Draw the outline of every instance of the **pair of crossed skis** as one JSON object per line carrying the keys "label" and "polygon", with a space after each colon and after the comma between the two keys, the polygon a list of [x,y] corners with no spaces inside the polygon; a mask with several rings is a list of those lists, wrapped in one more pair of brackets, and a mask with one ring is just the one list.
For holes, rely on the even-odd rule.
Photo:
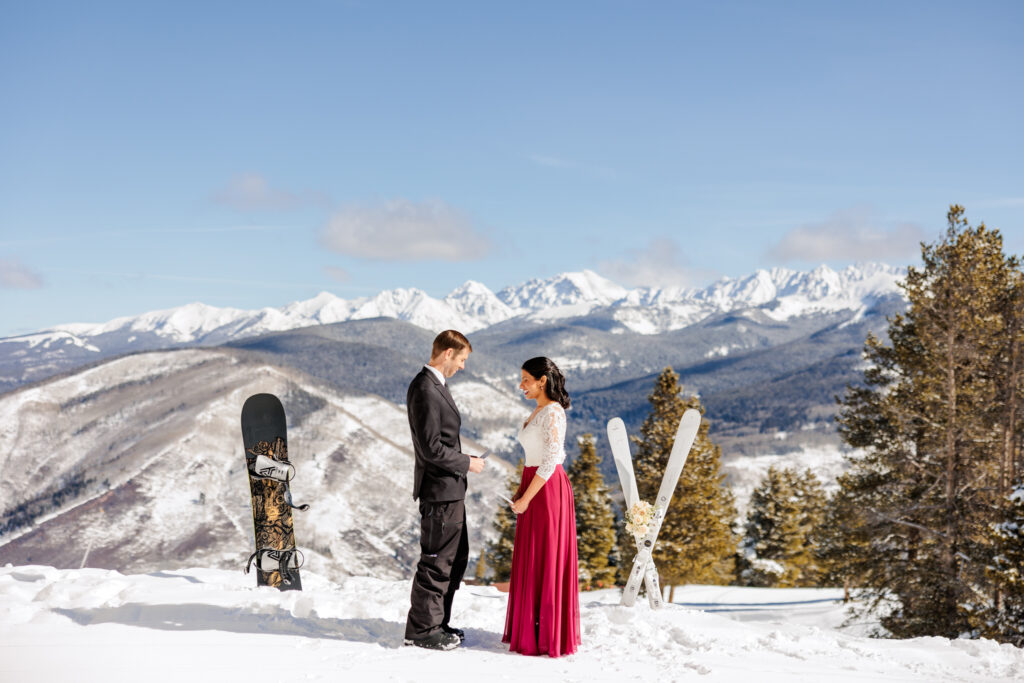
{"label": "pair of crossed skis", "polygon": [[[702,419],[698,410],[688,408],[682,416],[654,506],[654,515],[644,536],[636,535],[634,539],[637,547],[637,553],[620,604],[624,606],[631,606],[635,603],[642,582],[646,585],[649,603],[652,609],[661,609],[664,605],[657,569],[651,556],[673,493],[697,434]],[[607,430],[615,464],[622,488],[627,509],[631,508],[639,499],[627,434],[623,421],[617,417],[608,421]]]}

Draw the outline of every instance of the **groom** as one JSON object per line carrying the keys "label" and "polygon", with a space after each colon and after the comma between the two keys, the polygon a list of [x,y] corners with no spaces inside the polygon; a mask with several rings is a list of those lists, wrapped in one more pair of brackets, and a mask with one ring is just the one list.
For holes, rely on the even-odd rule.
{"label": "groom", "polygon": [[454,594],[459,587],[468,562],[468,538],[464,502],[467,486],[467,472],[479,473],[484,469],[485,460],[462,453],[459,432],[462,419],[447,386],[447,380],[463,368],[472,348],[465,336],[455,330],[446,330],[434,339],[430,362],[413,378],[407,393],[407,407],[415,458],[413,498],[418,499],[421,519],[421,554],[414,576],[404,644],[439,650],[455,649],[464,637],[463,631],[449,625]]}

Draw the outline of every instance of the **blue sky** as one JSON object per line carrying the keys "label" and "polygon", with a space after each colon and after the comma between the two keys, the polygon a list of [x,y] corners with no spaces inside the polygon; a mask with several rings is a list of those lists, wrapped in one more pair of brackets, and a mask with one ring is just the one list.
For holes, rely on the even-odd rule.
{"label": "blue sky", "polygon": [[396,287],[417,287],[441,297],[469,278],[497,288],[586,267],[625,284],[698,285],[772,266],[799,268],[874,260],[903,264],[917,262],[918,242],[940,237],[949,203],[964,204],[970,220],[1001,229],[1008,253],[1024,253],[1024,4],[1016,2],[706,2],[523,2],[509,3],[331,2],[26,3],[2,0],[0,9],[0,335],[18,334],[65,322],[92,322],[195,302],[243,308],[283,305],[327,290],[349,299]]}

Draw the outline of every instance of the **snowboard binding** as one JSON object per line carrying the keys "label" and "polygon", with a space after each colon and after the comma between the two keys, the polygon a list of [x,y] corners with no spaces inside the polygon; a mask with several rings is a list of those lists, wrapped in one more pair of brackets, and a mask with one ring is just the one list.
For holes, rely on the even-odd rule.
{"label": "snowboard binding", "polygon": [[267,442],[260,442],[255,449],[250,449],[249,453],[256,457],[247,459],[248,470],[251,476],[258,479],[271,479],[285,483],[289,483],[294,476],[295,472],[294,466],[286,459],[279,460],[271,457],[266,453],[271,451]]}
{"label": "snowboard binding", "polygon": [[289,461],[280,461],[274,460],[264,455],[257,455],[249,465],[249,472],[254,478],[261,479],[271,479],[285,483],[289,483],[294,476],[295,472],[294,466]]}
{"label": "snowboard binding", "polygon": [[263,548],[250,555],[247,561],[244,573],[248,574],[254,562],[258,570],[267,573],[278,571],[284,584],[290,585],[297,580],[297,574],[292,574],[304,565],[304,555],[295,547],[286,549]]}

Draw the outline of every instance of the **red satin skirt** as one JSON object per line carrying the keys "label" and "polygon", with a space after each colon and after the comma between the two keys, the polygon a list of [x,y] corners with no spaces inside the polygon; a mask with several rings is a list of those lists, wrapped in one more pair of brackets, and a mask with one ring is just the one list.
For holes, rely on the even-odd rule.
{"label": "red satin skirt", "polygon": [[[505,629],[502,641],[510,644],[510,651],[531,655],[547,654],[552,657],[573,654],[581,642],[580,631],[577,544],[573,492],[563,468],[559,465],[523,514],[517,517]],[[538,467],[525,467],[519,489],[519,495],[525,492],[537,471]]]}

